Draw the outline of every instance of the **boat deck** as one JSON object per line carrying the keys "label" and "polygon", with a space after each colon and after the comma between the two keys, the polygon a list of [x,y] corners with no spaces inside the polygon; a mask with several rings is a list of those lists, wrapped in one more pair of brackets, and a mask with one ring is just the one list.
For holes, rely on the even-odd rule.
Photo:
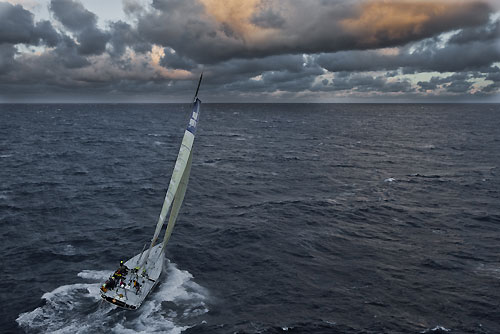
{"label": "boat deck", "polygon": [[[157,284],[163,268],[164,256],[161,250],[161,245],[157,245],[151,249],[149,259],[145,266],[145,270],[137,271],[135,268],[139,266],[139,262],[141,254],[136,255],[124,263],[129,268],[128,273],[120,279],[116,279],[116,286],[111,289],[101,289],[101,298],[106,301],[124,309],[133,310],[138,308],[147,296]],[[135,280],[139,285],[139,287],[134,286]],[[111,273],[110,278],[114,275]]]}

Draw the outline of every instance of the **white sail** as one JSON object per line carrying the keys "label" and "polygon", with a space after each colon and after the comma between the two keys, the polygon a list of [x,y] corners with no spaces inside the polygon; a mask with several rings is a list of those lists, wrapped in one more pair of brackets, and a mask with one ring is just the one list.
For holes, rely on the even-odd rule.
{"label": "white sail", "polygon": [[162,250],[164,250],[166,245],[168,242],[172,233],[178,214],[184,198],[186,192],[189,179],[192,161],[192,151],[191,151],[185,171],[181,179],[180,184],[173,203],[170,214],[162,245]]}
{"label": "white sail", "polygon": [[[179,189],[182,179],[185,174],[189,177],[189,173],[188,162],[190,161],[191,153],[196,131],[196,128],[199,117],[201,102],[197,97],[193,104],[193,108],[189,122],[183,138],[179,152],[172,175],[162,208],[150,246],[142,262],[141,267],[147,262],[152,248],[156,243],[168,213],[176,196],[179,191],[185,192],[185,189]],[[176,217],[182,201],[181,200],[177,209]],[[175,224],[175,217],[172,226]]]}

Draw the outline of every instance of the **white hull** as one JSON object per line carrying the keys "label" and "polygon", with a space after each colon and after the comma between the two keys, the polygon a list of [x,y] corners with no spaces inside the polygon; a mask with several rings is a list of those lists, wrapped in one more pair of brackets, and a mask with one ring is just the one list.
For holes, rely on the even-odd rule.
{"label": "white hull", "polygon": [[[104,289],[108,291],[101,290],[101,295],[102,299],[119,307],[131,310],[139,308],[145,299],[157,284],[162,271],[164,260],[164,253],[162,252],[161,245],[157,245],[151,249],[148,261],[145,266],[145,275],[143,269],[135,273],[134,268],[139,267],[143,259],[140,259],[141,254],[138,254],[124,263],[129,269],[128,274],[121,279],[124,284],[120,285],[118,281],[116,285],[113,289]],[[140,288],[133,287],[135,279],[140,284]]]}

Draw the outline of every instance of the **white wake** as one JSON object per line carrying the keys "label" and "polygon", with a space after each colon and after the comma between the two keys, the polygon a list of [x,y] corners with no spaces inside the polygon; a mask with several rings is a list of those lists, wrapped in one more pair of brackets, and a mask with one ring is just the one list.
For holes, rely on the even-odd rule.
{"label": "white wake", "polygon": [[99,294],[99,287],[110,275],[111,271],[104,271],[84,270],[77,275],[82,282],[58,287],[54,290],[43,295],[44,305],[30,312],[20,314],[16,320],[21,327],[30,333],[93,333],[100,332],[123,333],[178,333],[202,321],[202,319],[194,319],[208,312],[206,302],[208,298],[208,291],[193,281],[193,277],[189,272],[177,269],[176,265],[167,261],[166,269],[161,279],[161,283],[146,300],[139,310],[133,311],[123,310],[102,301]]}

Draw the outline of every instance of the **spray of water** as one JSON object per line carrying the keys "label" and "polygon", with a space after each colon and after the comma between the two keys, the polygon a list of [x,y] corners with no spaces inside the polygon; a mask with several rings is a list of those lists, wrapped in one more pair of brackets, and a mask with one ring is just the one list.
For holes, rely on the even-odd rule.
{"label": "spray of water", "polygon": [[77,275],[82,282],[61,286],[50,292],[46,293],[41,297],[46,303],[30,312],[20,314],[17,319],[18,324],[28,332],[45,333],[92,333],[101,332],[124,333],[179,333],[193,325],[202,321],[199,317],[209,311],[206,304],[208,297],[208,291],[193,281],[193,277],[189,272],[178,269],[175,264],[169,262],[166,266],[162,282],[138,310],[134,311],[123,310],[102,301],[99,295],[100,284],[109,276],[110,272],[104,271],[84,270]]}

